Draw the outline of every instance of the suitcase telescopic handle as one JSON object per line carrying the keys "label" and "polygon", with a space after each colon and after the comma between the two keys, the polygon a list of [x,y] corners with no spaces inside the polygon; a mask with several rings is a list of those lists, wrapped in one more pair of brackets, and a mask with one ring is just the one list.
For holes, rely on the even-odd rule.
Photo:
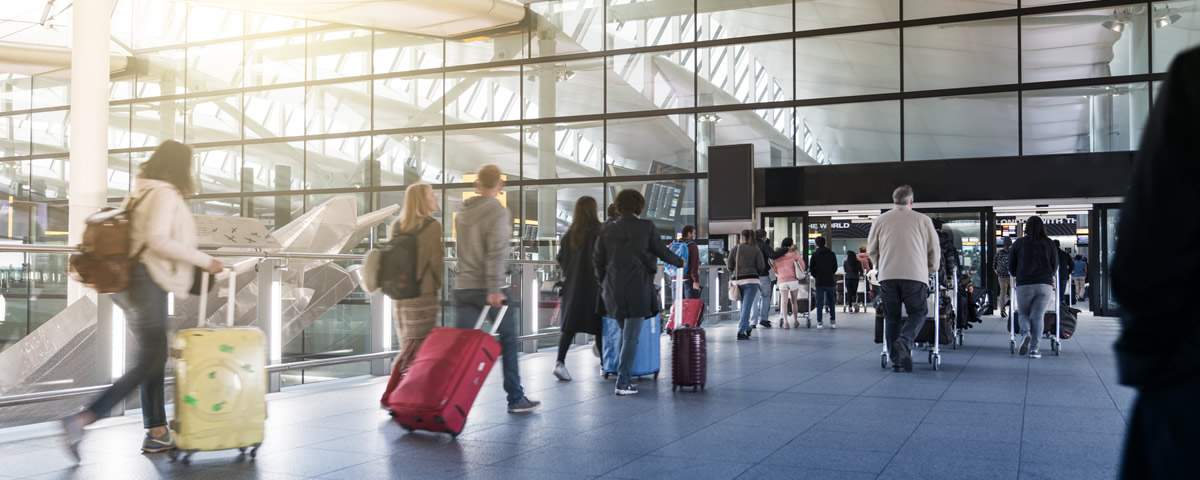
{"label": "suitcase telescopic handle", "polygon": [[236,276],[232,267],[226,266],[224,270],[228,277],[228,300],[226,314],[226,327],[233,327],[235,322],[236,288]]}
{"label": "suitcase telescopic handle", "polygon": [[[509,305],[506,299],[502,304],[502,305],[498,313],[494,324],[490,333],[492,335],[496,335],[501,324],[507,312]],[[485,304],[480,314],[474,327],[474,329],[482,329],[483,324],[486,319],[491,308],[490,305]]]}
{"label": "suitcase telescopic handle", "polygon": [[[208,296],[210,279],[210,275],[206,273],[201,276],[201,286],[199,300],[199,310],[198,327],[204,327],[210,325],[207,318]],[[231,327],[234,325],[235,314],[234,307],[236,277],[232,267],[227,266],[223,269],[228,275],[228,289],[229,300],[226,313],[226,326]]]}

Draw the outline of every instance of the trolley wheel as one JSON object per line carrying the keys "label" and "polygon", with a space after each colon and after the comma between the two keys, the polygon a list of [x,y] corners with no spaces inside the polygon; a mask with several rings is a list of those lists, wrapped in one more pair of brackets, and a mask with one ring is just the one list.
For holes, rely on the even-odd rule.
{"label": "trolley wheel", "polygon": [[605,380],[609,379],[610,375],[610,373],[608,372],[604,372],[603,377]]}
{"label": "trolley wheel", "polygon": [[809,319],[806,319],[806,328],[812,329],[812,323],[811,318],[807,318]]}
{"label": "trolley wheel", "polygon": [[880,357],[881,359],[881,368],[887,369],[888,365],[888,358],[886,353],[881,353]]}
{"label": "trolley wheel", "polygon": [[1060,355],[1061,350],[1060,343],[1060,342],[1055,339],[1051,341],[1052,350],[1055,354],[1056,356]]}
{"label": "trolley wheel", "polygon": [[401,427],[403,429],[407,432],[410,433],[414,431],[415,430],[412,426],[404,424],[402,424]]}
{"label": "trolley wheel", "polygon": [[677,385],[673,385],[672,387],[672,391],[674,392],[677,391],[678,387]]}
{"label": "trolley wheel", "polygon": [[1015,342],[1015,340],[1010,340],[1010,353],[1015,355],[1016,351]]}
{"label": "trolley wheel", "polygon": [[702,384],[699,386],[699,390],[702,391],[704,390],[705,386],[706,385]]}
{"label": "trolley wheel", "polygon": [[932,363],[933,369],[935,371],[939,370],[940,362],[940,355],[934,355],[932,356],[933,360],[931,363]]}
{"label": "trolley wheel", "polygon": [[262,444],[255,444],[249,453],[251,459],[255,459],[257,455],[257,453],[261,445]]}
{"label": "trolley wheel", "polygon": [[933,364],[934,364],[934,359],[935,355],[931,351],[928,355],[928,363]]}
{"label": "trolley wheel", "polygon": [[653,375],[654,380],[657,381],[659,376],[659,372],[657,370]]}

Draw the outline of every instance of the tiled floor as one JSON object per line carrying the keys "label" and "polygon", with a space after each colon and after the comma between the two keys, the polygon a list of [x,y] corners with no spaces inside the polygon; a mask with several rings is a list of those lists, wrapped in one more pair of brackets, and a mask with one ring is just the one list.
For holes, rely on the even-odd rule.
{"label": "tiled floor", "polygon": [[83,465],[73,469],[53,437],[0,445],[0,478],[108,478],[265,479],[489,478],[541,479],[606,478],[689,479],[756,478],[857,479],[1014,478],[1093,479],[1115,477],[1132,391],[1116,384],[1111,346],[1118,328],[1114,319],[1083,317],[1076,337],[1065,342],[1063,355],[1033,360],[1011,356],[1004,324],[992,317],[967,333],[965,350],[945,350],[941,370],[932,372],[921,354],[914,374],[896,374],[879,367],[879,347],[871,342],[872,316],[842,314],[838,330],[759,330],[752,341],[735,342],[732,323],[709,327],[709,384],[703,393],[670,391],[668,348],[663,348],[663,377],[640,380],[640,396],[615,398],[611,382],[600,379],[590,348],[576,348],[568,359],[575,382],[557,382],[550,373],[554,357],[547,353],[526,356],[521,363],[528,395],[545,403],[536,415],[507,415],[497,367],[472,412],[465,432],[455,441],[444,435],[406,434],[375,406],[384,378],[359,379],[295,390],[271,397],[267,440],[256,461],[239,460],[232,452],[200,453],[189,467],[170,462],[165,455],[142,456],[136,451],[141,435],[138,417],[109,420],[86,434]]}

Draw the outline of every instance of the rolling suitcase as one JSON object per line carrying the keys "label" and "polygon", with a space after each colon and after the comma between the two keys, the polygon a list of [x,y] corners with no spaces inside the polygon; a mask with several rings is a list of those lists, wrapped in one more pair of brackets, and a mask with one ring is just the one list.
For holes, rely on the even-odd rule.
{"label": "rolling suitcase", "polygon": [[682,275],[676,277],[674,288],[674,298],[677,303],[672,305],[670,316],[670,320],[665,330],[669,336],[673,330],[684,326],[699,327],[703,320],[704,304],[702,300],[698,299],[688,299],[684,298],[684,283]]}
{"label": "rolling suitcase", "polygon": [[706,383],[706,372],[707,368],[706,357],[707,353],[706,344],[706,334],[704,329],[685,325],[674,330],[671,335],[672,341],[672,377],[673,391],[680,387],[692,387],[696,390],[703,390]]}
{"label": "rolling suitcase", "polygon": [[[657,380],[660,369],[660,343],[658,330],[661,320],[660,314],[643,321],[642,329],[639,335],[637,355],[631,371],[633,376],[642,376],[653,375]],[[620,352],[622,340],[621,328],[614,318],[603,317],[602,370],[605,379],[618,373]]]}
{"label": "rolling suitcase", "polygon": [[435,327],[424,341],[400,383],[390,396],[389,409],[395,421],[407,431],[420,430],[447,433],[454,437],[461,433],[473,404],[492,367],[501,354],[500,343],[493,337],[508,309],[507,303],[500,310],[491,333],[480,330],[491,308],[485,306],[473,329]]}
{"label": "rolling suitcase", "polygon": [[175,418],[171,423],[176,449],[169,452],[172,460],[182,458],[182,463],[188,464],[194,452],[235,449],[254,457],[263,440],[266,415],[267,364],[267,344],[265,336],[260,329],[251,327],[233,327],[236,277],[232,269],[227,268],[229,297],[225,328],[208,328],[206,316],[209,275],[201,275],[198,328],[183,330],[176,335],[170,352],[175,359]]}

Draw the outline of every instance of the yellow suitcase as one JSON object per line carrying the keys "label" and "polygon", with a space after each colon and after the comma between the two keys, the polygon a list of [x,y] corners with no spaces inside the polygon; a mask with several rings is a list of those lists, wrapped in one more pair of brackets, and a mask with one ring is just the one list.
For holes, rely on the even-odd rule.
{"label": "yellow suitcase", "polygon": [[209,275],[201,275],[200,328],[183,330],[175,336],[171,352],[176,359],[175,374],[175,419],[171,422],[176,448],[170,455],[188,465],[194,452],[235,449],[254,457],[264,438],[264,424],[266,416],[267,365],[267,342],[262,330],[250,327],[233,327],[233,296],[236,277],[228,268],[230,302],[226,317],[227,328],[203,328],[205,323]]}

